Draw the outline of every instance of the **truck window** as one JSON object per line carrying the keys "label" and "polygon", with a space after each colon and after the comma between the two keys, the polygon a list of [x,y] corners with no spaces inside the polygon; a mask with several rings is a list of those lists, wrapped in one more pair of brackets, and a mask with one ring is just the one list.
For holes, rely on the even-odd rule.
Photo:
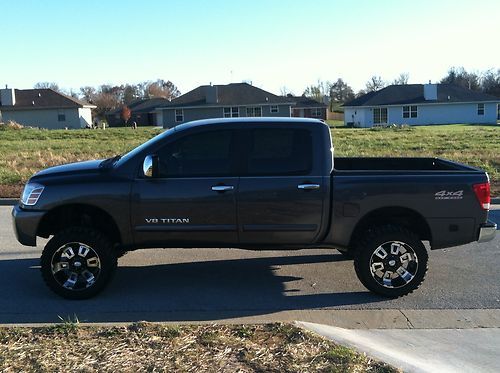
{"label": "truck window", "polygon": [[312,139],[310,131],[303,129],[256,129],[251,131],[249,150],[247,161],[247,175],[258,176],[275,175],[275,176],[298,175],[306,175],[310,173],[312,166]]}
{"label": "truck window", "polygon": [[215,176],[227,176],[231,174],[232,163],[231,156],[232,132],[229,130],[211,131],[189,135],[163,147],[158,153],[159,157],[159,169],[160,177],[192,177]]}

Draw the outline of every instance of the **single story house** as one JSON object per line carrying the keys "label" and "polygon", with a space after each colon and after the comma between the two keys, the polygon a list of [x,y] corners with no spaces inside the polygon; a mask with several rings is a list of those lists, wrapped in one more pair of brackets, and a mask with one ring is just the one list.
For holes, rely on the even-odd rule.
{"label": "single story house", "polygon": [[[127,105],[131,112],[131,116],[128,123],[136,122],[140,126],[154,126],[159,125],[157,122],[157,115],[154,110],[158,107],[169,103],[170,101],[164,98],[152,98],[150,99],[139,99],[134,101]],[[124,122],[121,116],[123,107],[120,107],[105,114],[106,121],[110,127],[115,127],[124,126]]]}
{"label": "single story house", "polygon": [[452,84],[430,84],[391,85],[380,90],[366,94],[344,104],[345,124],[357,127],[371,127],[375,125],[396,124],[421,125],[461,123],[496,124],[498,118],[500,98],[480,92],[474,91]]}
{"label": "single story house", "polygon": [[168,128],[190,121],[200,119],[238,117],[291,117],[291,109],[295,102],[292,98],[279,96],[245,83],[232,83],[227,85],[206,85],[196,88],[156,109],[158,125]]}
{"label": "single story house", "polygon": [[91,109],[96,108],[95,106],[74,98],[50,89],[28,89],[24,90],[8,88],[0,89],[0,121],[6,122],[10,121],[14,121],[23,125],[51,129],[76,128],[84,128],[92,123],[92,118]]}
{"label": "single story house", "polygon": [[296,103],[292,107],[292,116],[295,117],[313,118],[325,120],[327,119],[327,105],[319,102],[314,99],[304,96],[294,96],[289,94],[287,97]]}

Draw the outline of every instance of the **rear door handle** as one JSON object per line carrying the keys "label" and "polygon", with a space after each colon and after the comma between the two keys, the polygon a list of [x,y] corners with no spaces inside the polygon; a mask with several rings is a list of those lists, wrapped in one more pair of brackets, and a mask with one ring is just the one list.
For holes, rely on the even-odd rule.
{"label": "rear door handle", "polygon": [[228,185],[216,185],[211,187],[212,191],[221,192],[229,191],[230,190],[234,190],[234,186]]}
{"label": "rear door handle", "polygon": [[320,188],[320,185],[318,184],[299,184],[297,188],[303,190],[316,190]]}

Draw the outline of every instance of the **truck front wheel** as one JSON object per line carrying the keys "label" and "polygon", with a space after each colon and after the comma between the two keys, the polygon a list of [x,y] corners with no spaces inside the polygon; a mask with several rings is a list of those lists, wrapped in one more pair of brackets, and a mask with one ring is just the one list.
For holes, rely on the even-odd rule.
{"label": "truck front wheel", "polygon": [[70,299],[85,299],[94,296],[106,286],[115,270],[117,265],[116,255],[108,238],[97,230],[85,227],[72,227],[59,232],[48,242],[43,251],[41,259],[41,270],[43,279],[50,289],[62,297]]}
{"label": "truck front wheel", "polygon": [[388,225],[370,229],[359,242],[356,249],[354,264],[358,278],[366,288],[375,293],[388,297],[394,298],[406,295],[417,289],[424,279],[427,270],[428,254],[423,244],[415,234],[400,226]]}

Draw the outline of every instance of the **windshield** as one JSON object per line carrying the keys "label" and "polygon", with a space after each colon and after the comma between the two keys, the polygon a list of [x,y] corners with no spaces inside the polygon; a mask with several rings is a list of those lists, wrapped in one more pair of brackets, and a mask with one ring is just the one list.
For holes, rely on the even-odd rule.
{"label": "windshield", "polygon": [[168,136],[174,132],[175,132],[175,128],[171,128],[157,135],[144,143],[133,149],[129,152],[124,155],[118,160],[117,164],[118,166],[126,162],[130,159],[134,158],[137,154],[141,153],[144,149],[150,146],[156,142],[167,136]]}

